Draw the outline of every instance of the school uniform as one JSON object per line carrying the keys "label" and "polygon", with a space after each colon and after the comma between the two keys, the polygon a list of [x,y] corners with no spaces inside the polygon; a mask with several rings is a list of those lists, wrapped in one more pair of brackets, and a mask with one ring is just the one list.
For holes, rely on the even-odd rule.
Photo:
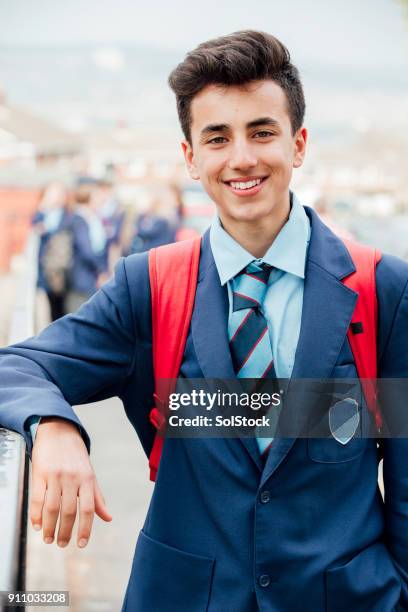
{"label": "school uniform", "polygon": [[[378,457],[377,444],[374,438],[354,437],[344,444],[332,439],[295,437],[274,439],[263,461],[264,442],[259,438],[166,438],[149,511],[138,540],[123,608],[124,612],[154,610],[159,612],[196,611],[338,612],[348,609],[358,612],[387,612],[408,609],[408,537],[407,532],[408,442],[405,438],[382,440],[386,504],[382,500],[377,484]],[[26,439],[29,454],[33,446],[29,429],[33,416],[60,416],[76,423],[90,452],[90,439],[71,407],[118,395],[148,455],[156,432],[148,420],[154,387],[152,355],[150,290],[147,253],[123,258],[116,266],[115,277],[76,312],[47,327],[40,335],[0,352],[0,424],[20,432]],[[358,378],[347,334],[357,295],[340,282],[355,269],[347,249],[310,208],[300,206],[293,196],[290,218],[263,259],[273,267],[265,300],[265,311],[277,375],[299,379]],[[203,236],[195,304],[179,376],[233,379],[236,375],[229,346],[228,328],[231,317],[231,278],[238,257],[247,265],[247,255],[215,226]],[[379,308],[378,343],[379,377],[404,379],[408,374],[408,263],[384,254],[376,273]],[[310,407],[306,401],[301,405],[284,406],[282,416],[287,420],[307,417]],[[292,264],[283,253],[287,249],[297,253],[295,269],[281,269]],[[371,419],[363,402],[359,417],[363,424]],[[225,245],[233,251],[231,257],[222,258]]]}

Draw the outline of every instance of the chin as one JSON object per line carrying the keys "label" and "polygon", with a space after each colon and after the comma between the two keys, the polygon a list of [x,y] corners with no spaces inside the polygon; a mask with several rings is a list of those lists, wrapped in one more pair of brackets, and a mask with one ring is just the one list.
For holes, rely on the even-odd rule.
{"label": "chin", "polygon": [[269,206],[262,205],[254,202],[255,203],[246,203],[245,205],[235,206],[230,212],[229,216],[237,221],[260,221],[264,218],[268,217],[273,214],[274,209]]}

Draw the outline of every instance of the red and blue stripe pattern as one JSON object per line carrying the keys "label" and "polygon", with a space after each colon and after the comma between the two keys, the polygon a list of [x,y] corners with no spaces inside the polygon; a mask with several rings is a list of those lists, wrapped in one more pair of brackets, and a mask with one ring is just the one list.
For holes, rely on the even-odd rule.
{"label": "red and blue stripe pattern", "polygon": [[266,319],[261,311],[268,284],[268,280],[272,267],[266,264],[257,264],[253,261],[238,275],[232,281],[233,310],[229,326],[230,349],[235,371],[239,378],[275,378],[271,346]]}

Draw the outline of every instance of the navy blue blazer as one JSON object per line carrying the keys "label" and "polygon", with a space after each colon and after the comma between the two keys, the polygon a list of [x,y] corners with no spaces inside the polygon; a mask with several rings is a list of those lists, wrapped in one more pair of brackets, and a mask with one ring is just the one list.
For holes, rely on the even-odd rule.
{"label": "navy blue blazer", "polygon": [[[408,439],[383,440],[386,501],[384,505],[377,484],[378,456],[376,440],[358,437],[343,445],[334,440],[296,437],[276,439],[263,467],[255,439],[167,439],[149,510],[137,543],[123,609],[127,612],[200,612],[250,611],[287,612],[387,612],[408,609]],[[122,259],[117,265],[115,277],[75,313],[55,322],[37,336],[0,352],[0,423],[24,435],[31,455],[31,440],[24,428],[31,415],[59,415],[80,424],[71,406],[118,395],[148,455],[155,433],[148,419],[153,390],[150,291],[146,253]],[[301,330],[292,378],[356,378],[355,365],[346,335],[357,296],[340,281],[355,268],[341,240],[331,232],[311,209],[305,208],[313,225],[306,269]],[[227,328],[228,301],[225,287],[221,287],[207,233],[203,239],[196,299],[181,371],[185,377],[234,378],[228,345]],[[404,378],[408,376],[408,264],[386,254],[376,268],[379,305],[379,372],[382,377]],[[89,450],[91,441],[83,427],[82,434]]]}

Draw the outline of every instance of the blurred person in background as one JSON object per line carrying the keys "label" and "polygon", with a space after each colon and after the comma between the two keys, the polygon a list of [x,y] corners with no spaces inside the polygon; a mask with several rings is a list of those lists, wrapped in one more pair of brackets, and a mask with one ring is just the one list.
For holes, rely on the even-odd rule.
{"label": "blurred person in background", "polygon": [[186,208],[184,203],[182,189],[178,184],[174,183],[169,186],[173,195],[175,204],[175,221],[177,226],[176,229],[175,240],[178,241],[194,238],[200,235],[198,231],[195,229],[186,225]]}
{"label": "blurred person in background", "polygon": [[154,196],[146,212],[141,213],[136,220],[133,238],[131,243],[130,252],[135,253],[145,252],[153,248],[170,243],[175,242],[179,222],[176,213],[176,200],[171,195],[170,189],[165,191]]}
{"label": "blurred person in background", "polygon": [[107,240],[105,228],[97,213],[97,198],[95,198],[95,187],[87,183],[81,183],[76,190],[74,207],[70,227],[72,238],[72,264],[70,274],[70,285],[66,302],[67,312],[73,312],[97,290],[100,275],[106,271],[106,248]]}
{"label": "blurred person in background", "polygon": [[108,274],[113,270],[114,266],[121,254],[121,236],[123,228],[125,216],[125,211],[114,191],[114,186],[111,181],[104,179],[99,182],[96,195],[98,202],[98,214],[104,227],[106,235],[105,258],[105,266]]}
{"label": "blurred person in background", "polygon": [[[54,181],[45,188],[39,207],[32,220],[33,227],[40,237],[38,256],[38,269],[37,286],[39,290],[38,298],[41,302],[44,291],[49,301],[49,316],[53,322],[65,314],[65,301],[67,289],[67,269],[69,268],[72,254],[67,233],[71,215],[68,189],[62,184]],[[41,311],[44,311],[44,304],[42,304]]]}

